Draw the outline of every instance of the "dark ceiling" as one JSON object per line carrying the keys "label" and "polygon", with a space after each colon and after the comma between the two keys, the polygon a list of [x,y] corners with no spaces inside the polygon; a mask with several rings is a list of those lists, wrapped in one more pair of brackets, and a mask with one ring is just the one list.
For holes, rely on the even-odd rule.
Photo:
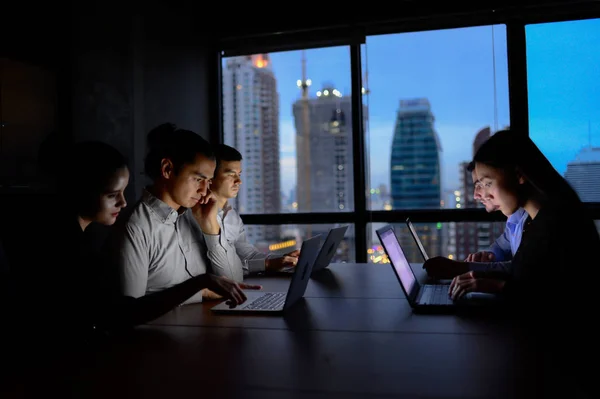
{"label": "dark ceiling", "polygon": [[[109,26],[117,20],[126,21],[134,14],[151,14],[179,20],[184,24],[190,24],[205,37],[211,40],[236,43],[233,48],[248,39],[259,41],[265,36],[312,32],[315,36],[333,28],[344,28],[353,30],[357,27],[373,27],[391,25],[405,27],[413,23],[420,29],[426,29],[428,24],[434,29],[439,27],[441,21],[453,18],[453,23],[476,24],[481,16],[504,16],[533,18],[555,14],[575,18],[583,18],[600,15],[600,1],[584,0],[557,1],[539,0],[502,1],[424,0],[399,0],[387,3],[371,1],[340,9],[340,3],[334,5],[311,2],[268,5],[264,2],[256,3],[242,3],[238,6],[226,1],[215,2],[210,9],[207,3],[195,0],[147,0],[143,2],[127,0],[93,0],[86,2],[72,2],[63,8],[58,8],[55,3],[35,3],[26,1],[3,4],[0,28],[0,56],[26,52],[44,58],[57,58],[69,53],[72,39],[77,36],[77,24],[91,17]],[[160,24],[155,27],[158,32],[161,28]]]}
{"label": "dark ceiling", "polygon": [[[372,2],[359,3],[340,11],[338,6],[334,13],[319,3],[294,3],[290,4],[289,11],[282,9],[269,10],[267,6],[261,9],[251,8],[246,13],[243,8],[236,8],[234,13],[229,10],[223,13],[223,20],[211,27],[213,34],[217,34],[223,39],[268,35],[274,33],[285,33],[315,30],[338,27],[342,28],[346,27],[367,26],[398,23],[417,20],[425,24],[430,20],[452,17],[459,18],[463,16],[486,13],[491,14],[493,10],[498,15],[535,17],[541,15],[572,13],[584,17],[594,9],[599,10],[600,1],[583,0],[553,1],[544,0],[496,1],[482,1],[478,2],[458,0],[449,1],[437,0],[397,0],[392,3]],[[303,8],[308,12],[302,13]],[[196,8],[192,4],[191,9]]]}

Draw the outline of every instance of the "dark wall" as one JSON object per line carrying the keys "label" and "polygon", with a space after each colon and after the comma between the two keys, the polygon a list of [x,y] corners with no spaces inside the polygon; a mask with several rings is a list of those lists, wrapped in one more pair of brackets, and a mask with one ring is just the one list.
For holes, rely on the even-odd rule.
{"label": "dark wall", "polygon": [[147,182],[143,174],[143,160],[145,153],[145,136],[150,129],[163,122],[172,122],[181,127],[193,130],[208,139],[209,113],[209,103],[207,61],[210,56],[208,44],[202,34],[195,32],[192,19],[175,11],[156,5],[141,11],[107,15],[100,13],[83,15],[75,20],[73,28],[72,116],[74,140],[99,139],[114,145],[129,158],[132,172],[128,192],[129,201],[135,200],[141,193],[141,189]]}
{"label": "dark wall", "polygon": [[[61,136],[76,140],[96,139],[111,143],[130,159],[131,177],[126,197],[131,205],[138,197],[145,182],[142,172],[146,134],[155,125],[167,121],[192,130],[208,138],[210,99],[207,87],[209,79],[207,64],[210,54],[204,35],[195,31],[194,17],[165,6],[159,1],[143,3],[144,7],[128,8],[110,0],[96,5],[96,9],[82,9],[90,5],[62,13],[57,12],[55,5],[40,9],[32,16],[29,3],[2,14],[10,23],[0,23],[0,59],[17,60],[52,72],[56,76],[58,119],[57,128]],[[37,226],[48,222],[46,216],[64,213],[64,209],[51,209],[41,191],[25,188],[7,190],[0,187],[0,202],[1,208],[0,239],[13,262],[29,251],[36,238]]]}
{"label": "dark wall", "polygon": [[211,97],[207,84],[211,78],[208,63],[212,56],[207,37],[195,31],[196,20],[193,15],[182,15],[165,10],[142,17],[136,17],[135,21],[136,63],[134,67],[136,72],[135,98],[143,112],[137,113],[135,138],[138,163],[141,169],[143,162],[143,155],[146,151],[144,138],[148,131],[159,124],[166,122],[173,122],[179,126],[196,132],[208,140],[210,136],[209,131],[211,102],[219,100]]}

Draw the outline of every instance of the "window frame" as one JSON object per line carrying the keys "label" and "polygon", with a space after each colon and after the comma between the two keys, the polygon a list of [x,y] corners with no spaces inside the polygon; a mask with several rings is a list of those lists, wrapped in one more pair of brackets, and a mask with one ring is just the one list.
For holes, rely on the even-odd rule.
{"label": "window frame", "polygon": [[[350,52],[351,78],[354,186],[354,209],[348,212],[256,214],[245,214],[241,216],[245,224],[252,225],[344,223],[354,224],[356,263],[367,263],[367,248],[368,228],[370,223],[403,223],[409,216],[414,223],[439,222],[477,222],[505,220],[500,214],[489,214],[482,209],[414,209],[383,211],[367,209],[366,183],[368,178],[366,166],[367,160],[365,137],[362,120],[363,116],[361,44],[365,44],[367,36],[500,24],[506,24],[510,125],[529,136],[529,122],[525,26],[532,24],[600,18],[600,4],[582,3],[568,5],[512,8],[500,10],[488,9],[472,13],[466,12],[428,18],[410,18],[382,23],[366,23],[328,29],[322,28],[304,32],[277,33],[260,35],[250,38],[231,38],[218,42],[211,51],[213,58],[209,66],[209,74],[218,78],[210,80],[211,100],[211,140],[214,144],[223,142],[222,116],[222,58],[238,55],[348,45]],[[600,203],[585,203],[594,219],[600,219]],[[327,42],[322,37],[331,37]]]}

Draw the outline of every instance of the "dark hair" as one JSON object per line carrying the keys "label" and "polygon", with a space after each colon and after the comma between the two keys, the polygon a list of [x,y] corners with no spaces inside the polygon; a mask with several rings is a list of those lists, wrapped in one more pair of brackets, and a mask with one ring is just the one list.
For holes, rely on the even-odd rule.
{"label": "dark hair", "polygon": [[539,200],[562,201],[567,201],[573,204],[582,204],[577,194],[569,184],[556,170],[535,144],[527,135],[510,130],[503,130],[495,133],[481,146],[475,155],[473,161],[503,170],[506,173],[515,175],[519,173],[524,177],[527,183],[523,189],[527,190]]}
{"label": "dark hair", "polygon": [[197,155],[202,155],[211,160],[216,159],[210,143],[193,131],[177,128],[175,124],[169,123],[165,123],[156,127],[149,132],[147,137],[148,147],[148,153],[145,160],[145,173],[153,180],[157,179],[161,174],[161,163],[164,158],[168,159],[173,163],[176,174],[186,164],[193,163]]}
{"label": "dark hair", "polygon": [[69,192],[74,200],[77,213],[92,211],[96,204],[98,196],[102,194],[119,169],[128,167],[127,159],[114,147],[106,143],[98,141],[86,141],[73,144],[70,149],[70,157],[66,161],[72,162],[72,170],[68,172],[64,171],[61,176],[65,179],[69,179],[64,181],[63,188]]}
{"label": "dark hair", "polygon": [[472,172],[475,170],[475,163],[476,162],[472,161],[467,165],[467,171]]}
{"label": "dark hair", "polygon": [[240,161],[243,159],[241,153],[233,147],[223,144],[218,144],[215,149],[215,152],[217,163],[216,169],[218,169],[221,161]]}

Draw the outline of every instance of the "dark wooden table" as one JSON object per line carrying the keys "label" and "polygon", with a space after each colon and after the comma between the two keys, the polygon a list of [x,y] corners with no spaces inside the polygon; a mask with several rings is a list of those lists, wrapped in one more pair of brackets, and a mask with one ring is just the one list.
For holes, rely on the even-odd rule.
{"label": "dark wooden table", "polygon": [[[322,273],[312,277],[303,300],[283,315],[275,316],[228,314],[213,314],[210,309],[216,302],[182,306],[147,325],[136,328],[133,333],[107,345],[93,355],[80,358],[78,366],[64,371],[54,370],[52,378],[35,379],[40,393],[69,389],[69,395],[80,397],[173,398],[177,397],[270,398],[533,398],[542,389],[559,392],[539,383],[535,364],[514,332],[514,325],[505,318],[482,315],[419,315],[413,313],[389,265],[374,264],[334,264]],[[247,280],[262,284],[265,290],[284,291],[288,288],[290,277],[251,277]],[[422,280],[423,274],[420,265],[412,265]]]}

